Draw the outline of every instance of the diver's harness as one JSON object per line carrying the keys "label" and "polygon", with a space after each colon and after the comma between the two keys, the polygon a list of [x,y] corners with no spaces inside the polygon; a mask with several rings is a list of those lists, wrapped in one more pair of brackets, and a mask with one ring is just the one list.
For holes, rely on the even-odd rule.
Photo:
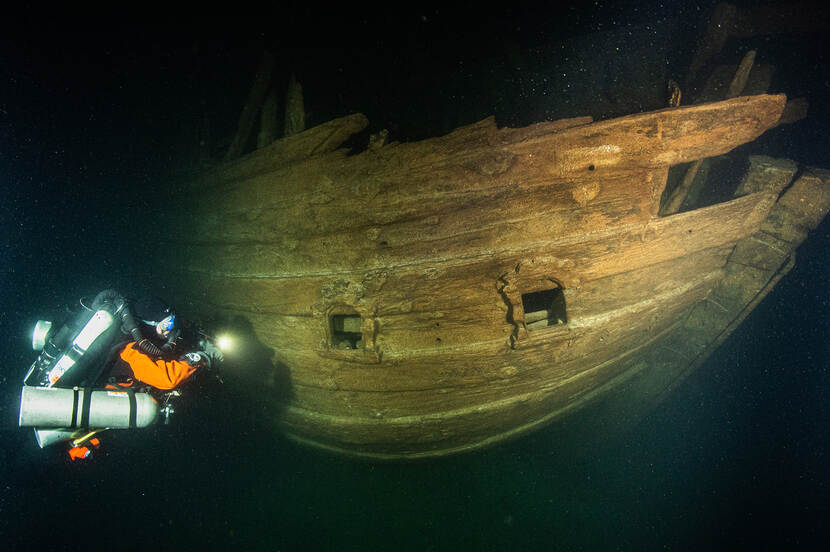
{"label": "diver's harness", "polygon": [[33,426],[40,447],[65,440],[84,441],[103,429],[146,427],[154,423],[161,414],[166,425],[174,412],[173,401],[182,394],[179,390],[159,391],[146,386],[136,387],[109,386],[104,389],[92,389],[125,342],[116,339],[122,331],[134,338],[137,350],[157,359],[173,349],[180,334],[178,330],[172,332],[165,344],[158,347],[143,335],[124,298],[114,290],[104,290],[96,296],[89,307],[80,301],[81,309],[55,332],[49,321],[38,321],[33,334],[33,348],[41,351],[24,378],[20,409],[19,426]]}

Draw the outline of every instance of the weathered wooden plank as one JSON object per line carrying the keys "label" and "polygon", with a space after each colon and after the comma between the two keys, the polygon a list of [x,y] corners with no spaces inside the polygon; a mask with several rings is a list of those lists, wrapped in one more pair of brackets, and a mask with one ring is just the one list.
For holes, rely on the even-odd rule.
{"label": "weathered wooden plank", "polygon": [[531,158],[539,157],[539,149],[555,152],[554,161],[551,165],[551,174],[566,174],[583,170],[599,170],[604,167],[619,166],[668,166],[723,154],[743,143],[753,140],[767,129],[775,125],[785,107],[786,95],[759,95],[740,97],[724,101],[631,115],[600,122],[556,134],[550,144],[539,144],[544,138],[527,141],[511,150],[516,153],[526,152]]}
{"label": "weathered wooden plank", "polygon": [[[333,240],[343,233],[345,243],[365,241],[370,235],[374,240],[402,244],[418,238],[418,232],[428,232],[430,237],[470,231],[509,221],[515,222],[528,221],[543,214],[562,212],[565,221],[591,219],[595,223],[618,224],[635,215],[646,219],[651,213],[651,202],[659,196],[665,183],[665,171],[639,170],[632,174],[585,175],[569,180],[552,180],[548,177],[513,175],[501,178],[491,189],[461,191],[454,193],[423,194],[417,201],[403,201],[396,197],[400,186],[384,181],[372,197],[361,197],[347,191],[331,190],[326,201],[316,201],[311,198],[296,198],[291,201],[267,202],[230,210],[225,199],[219,198],[207,204],[214,206],[208,212],[196,210],[181,222],[185,226],[198,228],[198,232],[180,237],[188,243],[220,243],[268,242],[288,236],[299,240],[309,235]],[[450,176],[433,174],[423,176],[425,183]],[[564,234],[571,233],[579,228],[571,224],[559,231]]]}
{"label": "weathered wooden plank", "polygon": [[[337,280],[323,276],[299,278],[269,279],[236,278],[230,286],[225,279],[208,277],[183,280],[177,294],[198,293],[202,307],[237,314],[251,313],[296,316],[310,316],[325,309],[326,302],[339,300],[352,305],[370,303],[370,308],[378,317],[392,317],[409,313],[435,313],[435,323],[445,318],[447,313],[461,309],[497,306],[503,319],[505,306],[498,289],[498,280],[504,267],[503,263],[497,261],[488,263],[476,262],[467,266],[455,266],[427,272],[402,270],[359,275],[345,280],[338,287]],[[670,288],[688,275],[702,274],[722,264],[721,256],[727,254],[731,245],[694,252],[686,258],[674,259],[601,277],[596,280],[582,280],[580,286],[565,288],[569,316],[579,316],[610,309],[621,300],[635,302],[645,294],[658,290]],[[558,276],[557,267],[551,267],[550,276]]]}
{"label": "weathered wooden plank", "polygon": [[764,191],[774,191],[779,194],[792,180],[798,169],[797,164],[790,160],[784,159],[779,159],[756,155],[749,157],[749,167],[733,195],[737,196]]}
{"label": "weathered wooden plank", "polygon": [[[426,310],[381,314],[377,317],[380,329],[377,340],[386,355],[439,347],[465,346],[500,338],[508,339],[513,329],[504,300],[492,284],[484,295],[474,288],[466,296],[451,294],[437,294]],[[583,283],[580,287],[566,290],[567,318],[570,326],[586,324],[586,321],[626,305],[636,304],[649,299],[665,290],[678,289],[703,275],[716,272],[724,265],[731,246],[694,254],[688,257]],[[383,312],[380,296],[378,311]]]}
{"label": "weathered wooden plank", "polygon": [[796,246],[802,242],[808,231],[817,227],[830,209],[830,171],[818,169],[808,169],[782,194],[769,217],[764,222],[762,229],[766,232],[780,239],[788,241]]}
{"label": "weathered wooden plank", "polygon": [[628,372],[636,372],[643,367],[635,354],[585,372],[579,377],[568,380],[560,386],[541,388],[488,405],[473,405],[451,411],[438,412],[433,414],[387,418],[383,416],[364,417],[343,415],[334,416],[290,406],[278,422],[285,431],[298,437],[312,436],[314,444],[333,447],[383,458],[430,456],[439,450],[442,455],[457,452],[503,439],[548,422],[565,413],[578,408],[585,402],[625,380]]}
{"label": "weathered wooden plank", "polygon": [[197,190],[200,194],[209,188],[252,178],[256,175],[275,170],[315,155],[331,152],[343,144],[350,136],[363,130],[368,124],[368,120],[361,112],[327,122],[299,134],[277,141],[266,147],[217,167],[188,181],[185,185],[183,191]]}
{"label": "weathered wooden plank", "polygon": [[[702,209],[648,222],[560,238],[547,232],[546,223],[556,225],[556,214],[546,220],[544,216],[531,225],[504,225],[469,234],[402,246],[374,244],[335,249],[324,239],[310,239],[300,243],[227,245],[194,245],[177,250],[176,266],[186,270],[224,278],[257,277],[276,278],[350,273],[358,270],[363,273],[373,270],[420,266],[420,270],[435,270],[454,265],[466,265],[471,268],[476,257],[486,264],[500,258],[506,271],[524,261],[532,275],[542,277],[553,268],[568,288],[582,280],[648,265],[692,252],[733,242],[755,231],[774,201],[774,194],[758,193]],[[536,259],[532,266],[526,261]],[[209,265],[203,259],[212,259]]]}
{"label": "weathered wooden plank", "polygon": [[[714,284],[715,278],[708,277],[693,285],[664,294],[660,299],[630,306],[618,312],[606,313],[602,318],[585,325],[561,329],[534,340],[520,350],[510,350],[501,343],[485,343],[463,349],[438,350],[433,354],[413,354],[385,357],[381,364],[370,366],[343,362],[315,355],[313,351],[285,348],[275,351],[279,362],[290,369],[292,384],[321,389],[311,400],[319,401],[318,408],[328,403],[338,403],[337,394],[343,391],[359,391],[367,394],[362,400],[373,407],[401,405],[405,408],[434,407],[439,403],[470,400],[472,396],[485,397],[502,395],[513,386],[535,386],[554,380],[558,377],[567,378],[597,363],[604,362],[650,339],[671,324],[679,314],[706,295]],[[414,392],[412,404],[395,393]],[[271,338],[266,327],[261,331],[260,338],[269,343]],[[355,398],[347,393],[345,397],[350,401]],[[424,397],[417,398],[417,393],[425,393]]]}
{"label": "weathered wooden plank", "polygon": [[[381,164],[375,151],[346,159],[340,154],[287,166],[277,174],[263,176],[215,191],[216,197],[206,197],[199,205],[217,214],[199,213],[205,220],[232,218],[243,211],[255,220],[263,212],[284,209],[282,218],[304,228],[320,226],[354,218],[355,210],[363,216],[388,212],[393,219],[425,203],[444,197],[459,202],[458,194],[509,189],[522,186],[537,186],[559,180],[586,180],[589,187],[597,180],[607,178],[609,171],[620,173],[639,167],[659,167],[723,153],[756,136],[775,121],[783,108],[784,96],[753,96],[715,103],[642,114],[541,134],[513,143],[524,135],[514,131],[499,131],[490,125],[470,125],[471,137],[464,148],[464,128],[447,137],[385,148]],[[230,174],[239,173],[229,168]]]}
{"label": "weathered wooden plank", "polygon": [[[388,194],[391,207],[400,202],[413,203],[419,198],[451,193],[477,193],[495,187],[480,178],[497,176],[509,170],[513,163],[503,154],[492,150],[505,139],[517,141],[589,122],[590,118],[569,119],[536,125],[523,129],[497,129],[494,119],[490,118],[461,128],[446,136],[409,144],[391,144],[378,151],[372,150],[350,157],[343,150],[308,159],[304,149],[293,144],[302,137],[308,140],[310,135],[329,135],[332,125],[349,122],[349,117],[321,125],[296,136],[275,142],[268,151],[257,152],[244,158],[246,162],[218,168],[206,175],[199,190],[200,200],[192,206],[201,213],[233,213],[259,208],[278,209],[287,205],[324,204],[333,200],[366,199],[380,193]],[[422,167],[424,161],[437,154],[442,161],[439,166]],[[446,184],[449,180],[469,184],[461,189]],[[363,124],[365,118],[354,116]]]}
{"label": "weathered wooden plank", "polygon": [[612,310],[616,307],[630,303],[636,303],[668,290],[680,287],[686,283],[704,276],[717,273],[725,264],[733,248],[731,243],[723,246],[692,253],[687,256],[597,279],[586,281],[571,293],[567,293],[569,319],[577,319]]}

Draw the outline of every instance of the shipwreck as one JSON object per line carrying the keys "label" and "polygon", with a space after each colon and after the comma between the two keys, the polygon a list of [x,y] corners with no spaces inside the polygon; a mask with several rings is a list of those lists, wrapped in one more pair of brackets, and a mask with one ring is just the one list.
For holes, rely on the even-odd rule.
{"label": "shipwreck", "polygon": [[767,157],[752,157],[736,190],[722,201],[681,210],[665,197],[670,168],[723,154],[758,137],[780,121],[786,96],[763,94],[637,114],[596,122],[586,117],[539,123],[523,128],[498,128],[492,117],[444,136],[411,143],[384,143],[382,137],[358,153],[341,145],[368,125],[364,115],[355,114],[293,134],[192,177],[180,192],[189,208],[175,214],[187,233],[163,248],[176,262],[165,264],[171,298],[200,309],[197,314],[244,322],[267,355],[253,369],[269,389],[263,406],[275,428],[296,440],[332,451],[380,460],[434,457],[483,447],[539,428],[600,399],[624,394],[636,405],[654,405],[712,352],[793,265],[797,247],[830,209],[830,173]]}

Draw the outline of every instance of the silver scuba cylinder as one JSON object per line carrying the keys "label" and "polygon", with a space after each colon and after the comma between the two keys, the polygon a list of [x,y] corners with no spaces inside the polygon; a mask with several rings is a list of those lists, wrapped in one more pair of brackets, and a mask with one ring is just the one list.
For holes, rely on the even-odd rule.
{"label": "silver scuba cylinder", "polygon": [[125,428],[146,427],[154,423],[159,415],[159,405],[149,393],[114,390],[86,390],[82,388],[67,388],[24,386],[21,395],[19,426],[26,427],[71,429],[80,427],[99,428]]}
{"label": "silver scuba cylinder", "polygon": [[50,428],[46,429],[40,428],[34,428],[36,440],[40,448],[44,448],[53,444],[70,440],[79,437],[85,433],[86,429],[54,429]]}

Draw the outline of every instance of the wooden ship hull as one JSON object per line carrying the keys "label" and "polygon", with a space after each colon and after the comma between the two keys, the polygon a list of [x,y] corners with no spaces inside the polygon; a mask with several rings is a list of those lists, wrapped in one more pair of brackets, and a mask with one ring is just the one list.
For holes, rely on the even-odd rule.
{"label": "wooden ship hull", "polygon": [[186,188],[188,210],[176,214],[185,231],[164,248],[173,256],[165,262],[171,297],[195,311],[241,324],[265,354],[243,362],[258,395],[266,389],[264,408],[278,430],[302,442],[338,452],[382,460],[433,457],[474,449],[527,432],[624,389],[637,405],[654,404],[717,346],[792,265],[795,248],[822,219],[830,204],[827,172],[798,170],[793,162],[755,157],[732,200],[668,216],[658,214],[670,166],[723,154],[753,139],[777,123],[787,99],[780,95],[760,95],[592,122],[590,118],[561,120],[518,129],[498,129],[491,118],[430,140],[373,147],[356,154],[338,146],[368,124],[362,114],[336,120],[284,139],[195,177]]}

